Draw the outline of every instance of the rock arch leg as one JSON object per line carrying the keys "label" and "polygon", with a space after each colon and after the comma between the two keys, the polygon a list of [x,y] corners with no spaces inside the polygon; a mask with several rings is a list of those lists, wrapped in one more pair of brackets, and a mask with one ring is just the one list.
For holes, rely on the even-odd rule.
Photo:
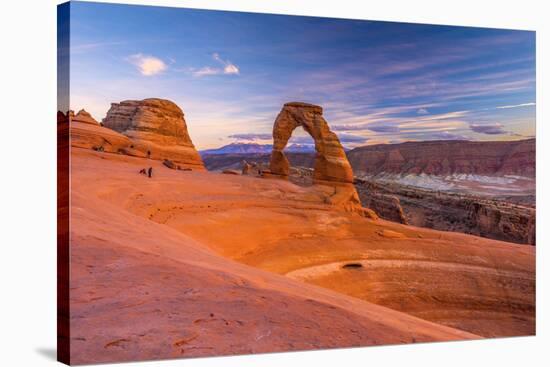
{"label": "rock arch leg", "polygon": [[289,111],[283,108],[275,121],[273,129],[273,145],[270,163],[270,169],[271,173],[285,178],[289,176],[290,164],[283,151],[287,144],[294,130],[299,126],[297,120],[293,118]]}

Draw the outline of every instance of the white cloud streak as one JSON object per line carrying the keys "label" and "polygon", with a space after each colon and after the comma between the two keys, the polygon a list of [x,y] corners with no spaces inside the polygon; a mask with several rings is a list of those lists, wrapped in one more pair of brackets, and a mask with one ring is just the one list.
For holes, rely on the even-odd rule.
{"label": "white cloud streak", "polygon": [[199,77],[211,75],[216,75],[221,73],[221,70],[216,68],[208,67],[204,67],[197,70],[193,71],[193,75],[197,77]]}
{"label": "white cloud streak", "polygon": [[232,63],[228,60],[224,60],[220,57],[218,53],[212,54],[212,58],[223,66],[221,67],[214,67],[206,66],[192,71],[192,74],[197,77],[225,74],[226,75],[236,75],[240,74],[240,70],[238,66]]}
{"label": "white cloud streak", "polygon": [[533,102],[529,102],[531,103],[526,103],[514,105],[508,105],[496,107],[498,109],[505,109],[516,108],[521,107],[534,106],[537,104]]}

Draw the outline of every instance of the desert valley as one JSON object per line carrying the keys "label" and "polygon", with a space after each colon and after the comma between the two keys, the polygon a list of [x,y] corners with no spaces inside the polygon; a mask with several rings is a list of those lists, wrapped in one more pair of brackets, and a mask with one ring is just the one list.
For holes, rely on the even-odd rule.
{"label": "desert valley", "polygon": [[[354,173],[354,183],[364,206],[374,209],[382,218],[406,224],[443,230],[461,232],[516,243],[535,244],[535,138],[516,141],[480,142],[464,141],[431,141],[373,145],[359,147],[346,152]],[[260,169],[268,168],[271,155],[265,152],[264,146],[252,144],[232,144],[221,149],[201,151],[206,166],[209,170],[220,171],[231,169],[240,170],[243,165],[251,165]],[[290,178],[296,183],[310,185],[315,157],[315,150],[306,152],[302,146],[300,151],[291,146],[288,156],[294,167]]]}
{"label": "desert valley", "polygon": [[[83,109],[77,113],[58,113],[58,129],[70,133],[71,202],[70,345],[74,363],[88,363],[267,352],[535,335],[535,139],[495,142],[439,141],[371,145],[345,150],[320,106],[297,102],[286,103],[273,119],[273,143],[267,147],[233,147],[199,152],[194,145],[182,107],[160,98],[114,102],[101,123]],[[316,144],[313,152],[286,145],[295,129],[304,129]]]}

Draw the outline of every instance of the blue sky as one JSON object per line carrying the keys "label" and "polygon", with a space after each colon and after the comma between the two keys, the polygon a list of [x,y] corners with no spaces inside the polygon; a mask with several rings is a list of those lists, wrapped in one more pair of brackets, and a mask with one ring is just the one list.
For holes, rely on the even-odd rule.
{"label": "blue sky", "polygon": [[[75,111],[85,107],[98,121],[103,118],[112,102],[153,97],[171,99],[183,109],[193,142],[200,149],[211,148],[238,141],[268,143],[274,121],[283,104],[290,101],[305,101],[323,106],[325,118],[346,147],[417,140],[463,139],[476,140],[508,140],[532,137],[535,133],[535,32],[290,16],[194,10],[188,9],[73,2],[71,8],[71,106]],[[293,142],[308,143],[312,139],[297,130]]]}

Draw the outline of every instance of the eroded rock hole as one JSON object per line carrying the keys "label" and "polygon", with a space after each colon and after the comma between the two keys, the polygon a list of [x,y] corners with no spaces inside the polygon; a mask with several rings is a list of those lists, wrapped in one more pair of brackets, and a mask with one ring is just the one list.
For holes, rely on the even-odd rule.
{"label": "eroded rock hole", "polygon": [[360,263],[347,263],[342,266],[343,269],[358,269],[363,268],[363,265]]}
{"label": "eroded rock hole", "polygon": [[297,185],[306,187],[313,185],[314,168],[312,168],[314,165],[315,149],[314,140],[303,127],[293,131],[295,132],[289,140],[283,151],[290,163],[289,170],[289,180]]}

